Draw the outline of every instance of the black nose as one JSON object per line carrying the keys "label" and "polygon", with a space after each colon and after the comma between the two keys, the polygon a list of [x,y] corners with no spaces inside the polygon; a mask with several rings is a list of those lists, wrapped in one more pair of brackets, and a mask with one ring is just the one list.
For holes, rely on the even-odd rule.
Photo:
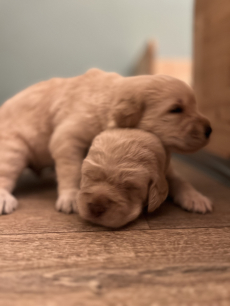
{"label": "black nose", "polygon": [[210,126],[206,126],[205,130],[205,134],[206,138],[210,138],[209,137],[212,132],[212,128]]}
{"label": "black nose", "polygon": [[96,217],[100,217],[101,216],[105,213],[107,209],[103,204],[95,203],[88,203],[88,208],[92,216]]}

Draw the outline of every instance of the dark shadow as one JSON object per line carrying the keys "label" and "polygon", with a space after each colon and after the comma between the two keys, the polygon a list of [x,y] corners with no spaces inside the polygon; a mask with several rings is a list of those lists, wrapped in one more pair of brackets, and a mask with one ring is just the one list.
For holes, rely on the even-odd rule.
{"label": "dark shadow", "polygon": [[45,169],[39,176],[29,169],[26,169],[22,174],[19,179],[15,188],[14,193],[17,196],[22,195],[26,195],[40,191],[49,190],[55,190],[57,186],[55,175],[54,171],[53,171],[49,169]]}

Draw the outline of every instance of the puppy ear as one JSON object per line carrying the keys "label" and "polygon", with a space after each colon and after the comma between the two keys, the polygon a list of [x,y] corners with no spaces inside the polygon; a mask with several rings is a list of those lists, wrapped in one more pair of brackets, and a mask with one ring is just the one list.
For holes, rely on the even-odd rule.
{"label": "puppy ear", "polygon": [[156,209],[164,202],[167,197],[168,193],[168,184],[166,179],[162,174],[162,176],[158,178],[157,182],[153,182],[153,180],[150,181],[149,185],[148,204],[148,212],[152,212]]}
{"label": "puppy ear", "polygon": [[127,128],[131,128],[136,127],[140,120],[143,114],[144,110],[144,103],[136,97],[131,97],[124,99],[120,99],[115,106],[113,113],[113,123],[116,127]]}

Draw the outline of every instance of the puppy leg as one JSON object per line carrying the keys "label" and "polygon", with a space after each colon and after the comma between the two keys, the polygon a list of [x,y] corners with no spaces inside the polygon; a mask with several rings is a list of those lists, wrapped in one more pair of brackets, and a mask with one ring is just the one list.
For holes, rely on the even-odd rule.
{"label": "puppy leg", "polygon": [[169,185],[169,195],[173,198],[174,202],[186,210],[194,212],[203,213],[211,212],[212,210],[212,202],[206,197],[193,188],[190,184],[182,179],[176,174],[173,171],[171,167],[167,173],[167,177]]}
{"label": "puppy leg", "polygon": [[8,214],[17,208],[18,204],[17,200],[11,195],[11,193],[22,170],[26,167],[28,159],[28,151],[25,145],[21,142],[16,139],[12,139],[0,137],[0,142],[0,214]]}
{"label": "puppy leg", "polygon": [[73,141],[67,137],[61,144],[58,140],[53,140],[50,147],[51,153],[54,158],[58,184],[58,198],[55,206],[57,210],[65,213],[78,212],[77,207],[77,195],[79,190],[81,175],[81,168],[83,160],[85,156],[86,149],[83,147],[76,144],[77,140],[76,139]]}
{"label": "puppy leg", "polygon": [[156,183],[154,183],[152,182],[149,188],[148,205],[148,212],[152,212],[157,208],[164,202],[167,197],[168,193],[168,183],[164,175],[162,174],[158,179]]}
{"label": "puppy leg", "polygon": [[78,212],[77,207],[77,195],[79,190],[81,174],[81,167],[83,160],[81,153],[77,154],[72,154],[70,157],[68,153],[64,156],[55,158],[55,167],[57,176],[58,186],[58,199],[55,206],[57,210],[65,213]]}

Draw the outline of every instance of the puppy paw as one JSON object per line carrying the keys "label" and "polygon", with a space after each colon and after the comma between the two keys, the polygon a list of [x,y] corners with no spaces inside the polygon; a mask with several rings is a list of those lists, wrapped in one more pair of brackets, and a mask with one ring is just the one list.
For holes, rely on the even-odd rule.
{"label": "puppy paw", "polygon": [[76,190],[77,191],[65,192],[61,193],[60,196],[59,196],[55,206],[58,211],[68,214],[75,212],[77,213],[78,212],[77,207],[77,195],[78,191]]}
{"label": "puppy paw", "polygon": [[4,189],[0,189],[0,215],[5,214],[9,214],[14,211],[17,207],[18,206],[18,202],[8,191]]}
{"label": "puppy paw", "polygon": [[189,190],[191,191],[184,192],[179,196],[175,202],[179,205],[186,210],[193,212],[202,213],[204,214],[212,211],[212,202],[206,197],[195,190]]}

